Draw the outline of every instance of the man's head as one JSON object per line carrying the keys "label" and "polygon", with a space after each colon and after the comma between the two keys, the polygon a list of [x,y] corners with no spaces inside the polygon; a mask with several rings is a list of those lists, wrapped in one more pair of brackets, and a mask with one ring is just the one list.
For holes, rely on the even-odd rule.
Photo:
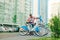
{"label": "man's head", "polygon": [[29,14],[30,17],[32,17],[32,14]]}

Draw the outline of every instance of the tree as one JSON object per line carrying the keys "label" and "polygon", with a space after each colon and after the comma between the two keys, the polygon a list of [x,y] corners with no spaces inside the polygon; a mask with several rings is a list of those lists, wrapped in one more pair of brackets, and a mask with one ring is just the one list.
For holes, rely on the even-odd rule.
{"label": "tree", "polygon": [[60,22],[59,17],[55,16],[50,20],[50,25],[49,25],[53,34],[53,37],[59,38],[60,34]]}
{"label": "tree", "polygon": [[17,16],[15,14],[13,17],[13,23],[16,23],[16,20]]}

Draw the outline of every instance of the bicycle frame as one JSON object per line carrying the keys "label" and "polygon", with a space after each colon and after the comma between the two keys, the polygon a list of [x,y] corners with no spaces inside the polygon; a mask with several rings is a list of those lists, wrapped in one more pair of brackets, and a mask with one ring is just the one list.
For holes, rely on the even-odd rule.
{"label": "bicycle frame", "polygon": [[26,26],[23,26],[19,27],[26,31],[32,31],[39,32],[40,28],[37,26],[33,26],[35,27],[31,28],[30,25]]}

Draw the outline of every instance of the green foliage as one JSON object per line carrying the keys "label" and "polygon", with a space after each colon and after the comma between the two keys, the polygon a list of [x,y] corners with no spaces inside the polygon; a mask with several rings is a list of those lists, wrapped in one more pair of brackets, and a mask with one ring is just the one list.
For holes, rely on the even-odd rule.
{"label": "green foliage", "polygon": [[16,23],[16,18],[17,18],[15,14],[13,18],[13,23]]}
{"label": "green foliage", "polygon": [[59,37],[60,35],[60,22],[59,17],[55,16],[50,20],[50,26],[52,33],[54,37]]}
{"label": "green foliage", "polygon": [[42,37],[38,38],[34,38],[29,40],[60,40],[60,38],[51,38],[45,37]]}

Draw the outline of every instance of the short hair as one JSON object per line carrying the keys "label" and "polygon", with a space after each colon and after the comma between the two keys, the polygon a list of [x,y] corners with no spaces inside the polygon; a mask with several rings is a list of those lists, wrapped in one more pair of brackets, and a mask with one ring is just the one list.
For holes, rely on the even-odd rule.
{"label": "short hair", "polygon": [[29,16],[32,16],[32,14],[29,14]]}

